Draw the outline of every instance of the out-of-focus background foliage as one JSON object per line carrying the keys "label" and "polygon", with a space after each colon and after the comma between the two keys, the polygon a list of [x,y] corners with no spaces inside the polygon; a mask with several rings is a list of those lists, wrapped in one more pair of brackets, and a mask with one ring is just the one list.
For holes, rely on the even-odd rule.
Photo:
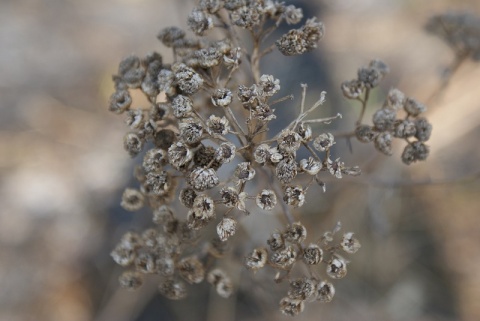
{"label": "out-of-focus background foliage", "polygon": [[[123,231],[140,227],[149,220],[148,214],[128,214],[118,206],[122,188],[134,184],[131,177],[134,163],[122,149],[122,138],[126,128],[120,117],[107,113],[106,105],[113,88],[110,78],[121,58],[132,53],[143,55],[152,50],[171,56],[154,37],[162,27],[174,25],[185,27],[186,15],[193,6],[191,1],[155,0],[43,0],[0,1],[0,321],[48,320],[52,321],[193,320],[285,320],[275,309],[286,288],[244,271],[237,274],[242,286],[237,295],[229,300],[218,298],[206,286],[199,286],[186,301],[170,302],[155,294],[155,284],[149,284],[137,293],[119,291],[116,280],[121,270],[110,260],[109,253]],[[308,304],[300,320],[480,320],[480,184],[478,180],[480,157],[480,64],[467,61],[459,68],[442,94],[429,103],[427,115],[434,127],[429,161],[406,168],[400,161],[401,145],[391,158],[376,155],[372,147],[354,142],[351,155],[344,140],[338,142],[339,153],[347,163],[361,165],[365,173],[361,177],[328,182],[326,194],[308,196],[302,219],[317,237],[340,220],[346,230],[354,230],[364,246],[352,259],[348,276],[336,283],[337,295],[331,304]],[[442,71],[455,59],[451,50],[438,39],[423,32],[423,26],[430,15],[448,10],[467,11],[480,15],[480,2],[473,0],[324,0],[297,2],[307,16],[318,15],[328,29],[319,50],[301,57],[286,58],[275,52],[264,68],[282,80],[284,94],[292,91],[298,97],[301,83],[308,82],[310,102],[322,90],[328,90],[327,116],[340,111],[345,117],[334,125],[340,128],[350,129],[359,109],[341,97],[339,83],[355,77],[357,68],[368,63],[371,58],[381,58],[390,65],[391,72],[372,98],[379,105],[390,87],[394,86],[425,103],[441,82]],[[270,230],[259,236],[264,242]]]}

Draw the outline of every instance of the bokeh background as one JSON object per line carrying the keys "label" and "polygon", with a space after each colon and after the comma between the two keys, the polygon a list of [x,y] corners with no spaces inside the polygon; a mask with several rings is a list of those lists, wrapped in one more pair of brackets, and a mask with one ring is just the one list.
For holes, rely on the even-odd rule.
{"label": "bokeh background", "polygon": [[[160,28],[173,25],[186,27],[186,17],[194,1],[174,0],[1,0],[0,8],[0,321],[49,321],[211,320],[286,320],[275,308],[286,287],[237,269],[239,291],[235,297],[225,300],[214,295],[207,285],[197,287],[186,301],[170,302],[157,295],[153,283],[134,293],[118,290],[117,279],[121,269],[112,262],[109,253],[124,231],[141,227],[149,221],[148,215],[126,213],[118,204],[123,188],[132,183],[132,170],[136,162],[123,151],[122,138],[126,128],[121,117],[107,113],[107,101],[114,88],[110,78],[121,58],[133,53],[140,55],[155,50],[169,57],[155,37]],[[429,101],[428,117],[434,127],[430,157],[427,162],[407,167],[400,163],[401,145],[391,158],[376,155],[372,147],[352,142],[353,154],[344,140],[337,143],[338,153],[347,164],[359,164],[365,173],[360,177],[327,182],[327,192],[323,195],[318,188],[302,210],[303,219],[317,237],[341,220],[345,229],[355,231],[363,247],[352,259],[348,276],[336,283],[337,295],[331,304],[308,304],[300,320],[460,320],[471,321],[480,320],[480,147],[480,63],[465,61],[453,76],[449,85],[434,99],[429,98],[441,85],[443,70],[455,59],[452,51],[440,40],[426,33],[422,27],[432,14],[448,11],[468,11],[480,16],[480,3],[475,0],[322,0],[292,2],[304,9],[305,16],[318,16],[326,25],[327,32],[318,51],[290,59],[274,52],[262,69],[281,79],[284,93],[299,96],[301,83],[309,83],[308,101],[313,102],[321,90],[327,90],[328,103],[321,115],[328,116],[341,112],[345,117],[324,130],[350,129],[359,109],[341,97],[339,83],[355,77],[357,68],[374,58],[381,58],[390,65],[391,72],[375,93],[367,115],[371,115],[390,87],[396,87],[421,101]],[[255,241],[264,242],[271,230],[256,230],[260,237],[243,246],[250,249]]]}

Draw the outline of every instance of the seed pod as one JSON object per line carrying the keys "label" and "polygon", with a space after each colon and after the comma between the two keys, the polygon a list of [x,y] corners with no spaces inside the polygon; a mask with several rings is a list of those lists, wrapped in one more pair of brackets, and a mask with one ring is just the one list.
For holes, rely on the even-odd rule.
{"label": "seed pod", "polygon": [[277,201],[275,193],[271,190],[262,190],[256,197],[256,202],[257,206],[264,210],[271,211],[275,205],[276,205]]}

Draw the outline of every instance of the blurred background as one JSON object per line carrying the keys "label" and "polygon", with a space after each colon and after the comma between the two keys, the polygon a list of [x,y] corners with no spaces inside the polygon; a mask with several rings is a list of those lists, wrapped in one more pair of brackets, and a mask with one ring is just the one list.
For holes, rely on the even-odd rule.
{"label": "blurred background", "polygon": [[[149,221],[148,215],[128,213],[118,206],[123,188],[133,184],[132,171],[138,159],[131,160],[123,150],[122,140],[126,127],[121,118],[107,112],[107,101],[114,88],[110,78],[121,59],[133,52],[141,56],[154,49],[169,58],[170,54],[155,38],[161,28],[174,25],[186,28],[186,16],[193,7],[193,1],[180,0],[42,0],[1,0],[0,5],[0,205],[0,320],[9,321],[49,320],[53,321],[206,320],[286,320],[277,310],[277,303],[288,289],[243,270],[238,271],[239,292],[227,301],[213,294],[207,285],[198,286],[186,301],[170,302],[157,295],[153,283],[134,293],[119,290],[116,281],[121,271],[108,255],[124,231],[141,227]],[[429,102],[427,116],[434,127],[429,161],[407,167],[400,162],[401,144],[397,145],[393,157],[377,156],[372,147],[352,141],[352,154],[346,142],[338,141],[338,153],[347,164],[360,164],[364,173],[361,177],[328,181],[326,194],[308,196],[302,219],[318,237],[341,220],[346,231],[355,231],[363,248],[353,257],[347,277],[336,282],[337,295],[331,304],[309,303],[299,320],[466,320],[480,320],[480,193],[478,140],[480,136],[480,64],[467,60],[454,74],[449,85],[434,100],[429,97],[441,86],[444,70],[454,61],[454,54],[441,40],[426,33],[422,28],[430,15],[447,11],[467,11],[480,16],[480,3],[475,0],[322,0],[290,2],[304,9],[305,17],[317,16],[325,23],[327,32],[318,51],[290,59],[274,52],[262,69],[280,78],[284,93],[300,96],[300,83],[309,83],[308,101],[313,102],[322,89],[328,92],[324,117],[341,112],[345,117],[325,129],[351,129],[360,109],[341,97],[340,82],[355,78],[357,68],[367,64],[373,58],[382,58],[392,70],[373,96],[366,120],[383,100],[389,88],[394,86],[420,101]],[[258,242],[265,242],[261,233]]]}

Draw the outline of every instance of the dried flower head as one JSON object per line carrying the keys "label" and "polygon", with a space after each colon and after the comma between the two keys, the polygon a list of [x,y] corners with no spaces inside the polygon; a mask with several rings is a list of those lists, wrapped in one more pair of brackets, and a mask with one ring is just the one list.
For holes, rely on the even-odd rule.
{"label": "dried flower head", "polygon": [[252,253],[248,256],[245,259],[245,265],[248,269],[257,270],[265,266],[265,265],[267,261],[267,255],[268,255],[266,250],[262,248],[257,248],[259,249],[254,249]]}
{"label": "dried flower head", "polygon": [[126,188],[122,196],[121,206],[125,209],[129,211],[136,211],[140,209],[144,206],[144,196],[139,190],[131,188]]}
{"label": "dried flower head", "polygon": [[297,299],[292,299],[288,297],[286,297],[281,299],[280,304],[280,311],[285,315],[291,316],[295,316],[303,312],[304,308],[304,301]]}
{"label": "dried flower head", "polygon": [[275,193],[271,190],[262,190],[256,197],[256,202],[257,206],[264,210],[265,210],[269,211],[273,209],[277,202],[277,199]]}
{"label": "dried flower head", "polygon": [[343,278],[347,274],[347,270],[346,263],[343,258],[342,258],[338,256],[337,257],[333,257],[328,263],[326,272],[328,276],[334,279],[338,279]]}
{"label": "dried flower head", "polygon": [[229,238],[235,234],[237,222],[233,219],[226,217],[224,217],[217,226],[217,233],[221,241],[227,241]]}
{"label": "dried flower head", "polygon": [[321,262],[323,258],[323,251],[318,244],[313,244],[313,243],[308,245],[305,249],[303,253],[303,259],[307,264],[311,265],[315,265]]}
{"label": "dried flower head", "polygon": [[178,262],[177,267],[179,273],[185,280],[191,284],[198,283],[202,282],[204,278],[205,274],[204,268],[202,263],[194,256],[190,256],[183,259]]}
{"label": "dried flower head", "polygon": [[344,251],[351,254],[355,253],[359,250],[361,246],[359,241],[355,238],[353,237],[354,233],[350,232],[344,234],[341,242],[341,246]]}
{"label": "dried flower head", "polygon": [[317,288],[317,300],[321,302],[326,303],[331,302],[335,294],[335,290],[334,286],[330,283],[326,281],[322,281],[318,283]]}

